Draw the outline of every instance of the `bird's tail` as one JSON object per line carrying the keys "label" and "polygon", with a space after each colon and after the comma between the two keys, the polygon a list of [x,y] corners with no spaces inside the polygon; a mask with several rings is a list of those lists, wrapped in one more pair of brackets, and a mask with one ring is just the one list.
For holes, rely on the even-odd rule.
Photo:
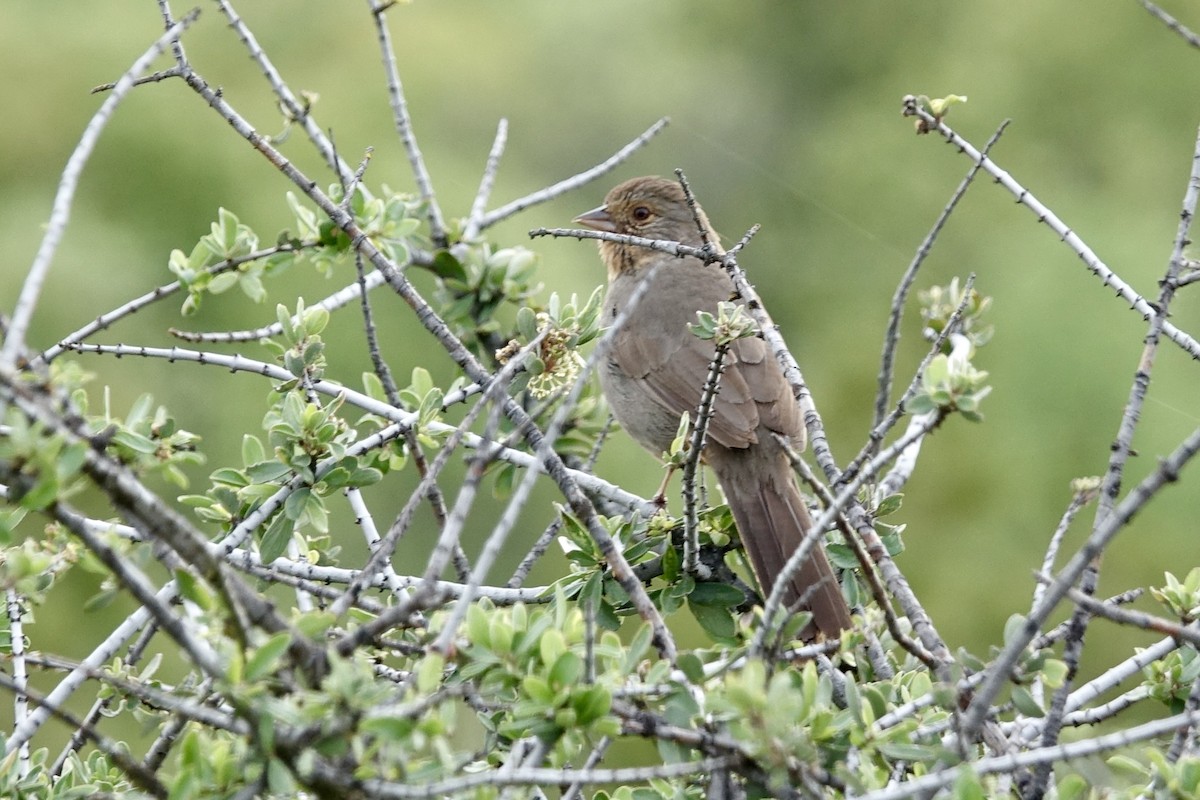
{"label": "bird's tail", "polygon": [[[768,435],[751,448],[739,449],[710,445],[706,453],[708,463],[712,466],[723,489],[738,527],[742,543],[765,598],[772,590],[782,569],[812,526],[812,521],[793,477],[783,448]],[[802,607],[813,613],[813,626],[827,638],[837,638],[842,631],[851,627],[850,612],[822,544],[818,540],[790,581],[784,602],[790,607],[803,599]],[[813,630],[804,633],[806,638],[813,638]]]}

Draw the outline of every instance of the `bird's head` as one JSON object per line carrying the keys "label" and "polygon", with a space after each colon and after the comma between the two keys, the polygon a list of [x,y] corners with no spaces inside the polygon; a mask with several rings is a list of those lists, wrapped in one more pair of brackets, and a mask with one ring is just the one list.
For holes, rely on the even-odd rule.
{"label": "bird's head", "polygon": [[[699,206],[695,216],[679,183],[659,177],[641,177],[624,182],[608,192],[603,205],[579,216],[574,221],[595,230],[659,240],[673,241],[694,247],[704,246],[696,221],[697,214],[707,230],[709,241],[716,245],[719,239]],[[648,265],[660,253],[643,247],[601,240],[600,251],[609,271],[610,280],[626,270],[638,270]]]}

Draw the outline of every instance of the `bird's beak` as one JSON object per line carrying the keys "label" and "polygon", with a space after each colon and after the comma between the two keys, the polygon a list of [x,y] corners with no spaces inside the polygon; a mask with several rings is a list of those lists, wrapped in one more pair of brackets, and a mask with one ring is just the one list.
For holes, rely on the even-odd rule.
{"label": "bird's beak", "polygon": [[579,223],[588,228],[605,232],[616,233],[616,226],[604,205],[577,216],[573,221]]}

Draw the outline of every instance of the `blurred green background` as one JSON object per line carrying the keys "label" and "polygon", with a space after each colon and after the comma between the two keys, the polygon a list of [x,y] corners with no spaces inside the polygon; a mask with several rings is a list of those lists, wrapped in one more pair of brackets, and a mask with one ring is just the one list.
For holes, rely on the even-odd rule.
{"label": "blurred green background", "polygon": [[[755,222],[764,227],[742,259],[799,359],[825,420],[835,454],[844,462],[860,447],[870,418],[883,328],[895,282],[970,163],[935,137],[918,137],[899,111],[905,93],[968,95],[948,121],[979,146],[1005,117],[1013,120],[994,158],[1052,208],[1126,280],[1151,295],[1169,256],[1199,120],[1200,56],[1131,1],[1101,4],[1038,0],[901,3],[569,2],[422,0],[389,13],[411,115],[446,215],[465,216],[499,117],[511,121],[508,145],[492,207],[598,163],[661,116],[672,117],[667,130],[608,179],[524,214],[492,231],[497,245],[526,244],[540,253],[544,291],[588,293],[603,277],[593,246],[571,240],[527,240],[528,228],[565,225],[623,178],[684,168],[715,225],[731,240]],[[985,180],[974,187],[938,241],[917,288],[975,272],[979,290],[994,297],[995,337],[975,361],[993,377],[983,425],[953,419],[928,441],[898,520],[908,524],[901,564],[948,642],[981,653],[998,641],[1007,615],[1025,610],[1043,549],[1068,500],[1070,479],[1103,472],[1146,326],[1085,271],[1076,257],[1008,195]],[[170,277],[165,265],[171,248],[190,249],[224,205],[270,240],[290,221],[283,194],[292,187],[179,81],[137,88],[118,110],[83,176],[69,228],[38,309],[31,341],[39,348]],[[8,0],[0,8],[0,242],[0,307],[9,311],[39,241],[62,167],[100,99],[89,88],[116,79],[161,31],[156,5],[148,0],[77,4]],[[320,93],[315,115],[351,163],[374,146],[369,183],[413,188],[388,108],[375,38],[365,3],[258,0],[238,8],[293,89]],[[204,434],[210,469],[237,458],[241,431],[257,428],[268,386],[255,378],[191,366],[85,357],[83,363],[108,387],[117,413],[146,389],[171,408],[183,426]],[[1166,568],[1181,575],[1198,562],[1194,468],[1124,532],[1106,558],[1102,594],[1160,581]],[[201,329],[257,327],[274,319],[273,302],[314,301],[351,280],[349,269],[330,282],[297,268],[261,307],[231,293],[181,323],[173,300],[126,320],[98,340],[166,346],[170,325]],[[265,134],[283,125],[265,83],[213,3],[183,40],[196,69]],[[1187,357],[1167,345],[1159,358],[1126,486],[1132,485],[1198,423],[1195,373]],[[447,379],[452,366],[395,297],[376,294],[392,368],[402,380],[420,363]],[[45,608],[33,635],[38,646],[82,655],[103,624]],[[653,492],[660,474],[651,458],[617,435],[598,470],[643,495]],[[368,367],[357,311],[339,313],[329,335],[334,376],[351,383]],[[906,315],[899,368],[902,383],[924,352],[916,312]],[[1096,667],[1147,638],[1098,626],[1095,636],[1112,638],[1092,656]],[[283,150],[321,184],[331,182],[297,131]],[[412,482],[394,475],[375,495],[384,525]],[[1185,330],[1198,327],[1194,290],[1181,293],[1172,320]],[[513,552],[527,545],[550,517],[543,504],[517,533]],[[415,537],[400,554],[420,564],[428,541]],[[533,579],[550,581],[564,566],[548,558]],[[1068,539],[1081,542],[1093,514],[1088,509]]]}

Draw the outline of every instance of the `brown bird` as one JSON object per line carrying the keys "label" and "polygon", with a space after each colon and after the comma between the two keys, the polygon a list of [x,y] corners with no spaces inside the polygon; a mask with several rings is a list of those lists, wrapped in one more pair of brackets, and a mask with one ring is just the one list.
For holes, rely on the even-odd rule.
{"label": "brown bird", "polygon": [[[609,353],[599,371],[602,389],[618,421],[633,438],[657,456],[669,449],[684,411],[695,415],[714,351],[713,342],[696,337],[688,328],[700,310],[716,314],[718,303],[734,299],[734,284],[720,265],[706,265],[697,258],[682,258],[636,246],[604,241],[598,245],[609,276],[602,319],[609,324],[630,305],[630,298],[650,274],[650,285],[614,336]],[[764,596],[772,590],[781,569],[813,525],[783,448],[773,434],[781,434],[802,450],[806,439],[801,412],[782,370],[761,337],[737,339],[726,356],[703,456],[718,478],[739,529],[741,539]],[[580,216],[575,221],[597,230],[677,242],[696,247],[704,245],[695,219],[679,183],[656,177],[641,177],[622,183],[607,194],[604,205]],[[803,597],[817,631],[832,639],[851,626],[850,613],[822,547],[818,543],[792,581],[784,600],[790,607]],[[701,210],[697,213],[713,245],[719,241]]]}

